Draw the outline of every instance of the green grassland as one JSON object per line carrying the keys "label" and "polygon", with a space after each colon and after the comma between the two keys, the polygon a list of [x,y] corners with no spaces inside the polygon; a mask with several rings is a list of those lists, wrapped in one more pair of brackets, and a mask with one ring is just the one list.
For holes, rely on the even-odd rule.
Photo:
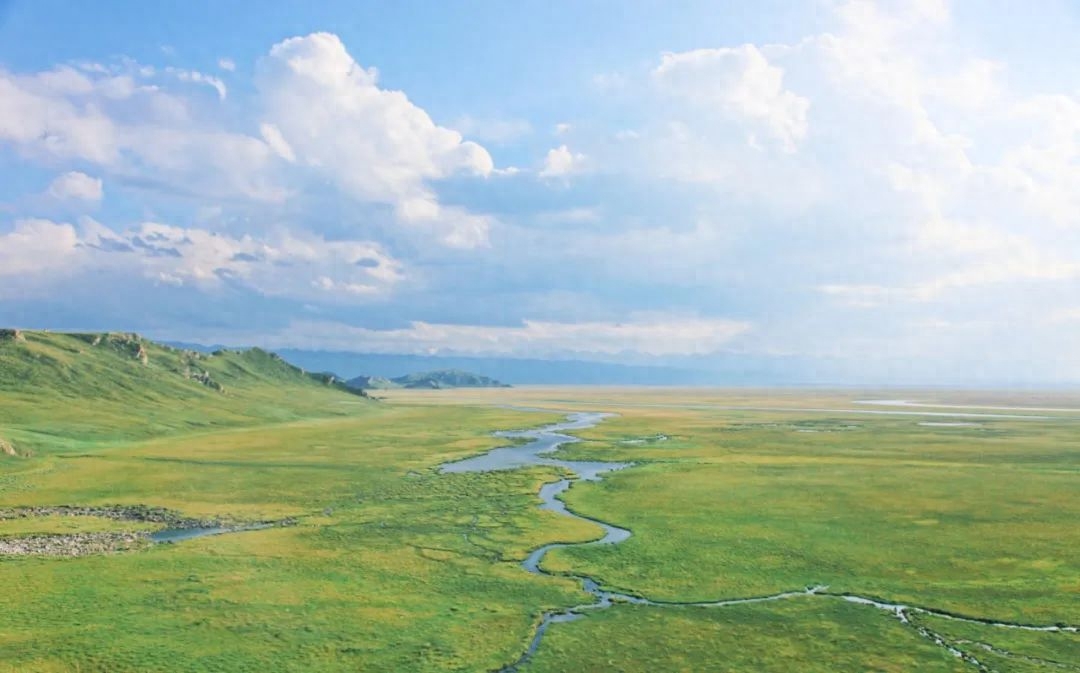
{"label": "green grassland", "polygon": [[[549,559],[554,569],[574,569],[603,578],[611,585],[665,600],[702,600],[714,597],[753,595],[810,584],[827,584],[833,591],[858,593],[1005,621],[1080,623],[1080,601],[1061,601],[1080,592],[1080,516],[1080,422],[986,421],[981,428],[920,427],[913,419],[829,417],[805,420],[785,414],[760,415],[754,422],[733,421],[702,413],[673,420],[615,419],[585,434],[596,441],[568,448],[567,456],[637,461],[640,466],[570,493],[567,502],[584,513],[599,512],[637,534],[617,549],[589,548],[560,550]],[[644,428],[672,434],[672,441],[640,445],[612,443],[608,439],[632,435]]]}
{"label": "green grassland", "polygon": [[721,609],[693,608],[662,609],[624,605],[566,624],[555,624],[527,671],[549,673],[572,670],[601,671],[673,671],[723,673],[762,671],[798,671],[804,673],[831,673],[839,671],[958,673],[974,669],[887,615],[838,601],[795,599],[787,602],[734,606]]}
{"label": "green grassland", "polygon": [[[558,416],[471,407],[438,409],[371,402],[312,379],[263,352],[227,353],[203,362],[222,383],[223,392],[182,377],[171,363],[180,354],[148,344],[149,365],[122,349],[94,350],[89,339],[29,332],[26,342],[1,344],[0,434],[31,455],[0,457],[0,506],[139,504],[167,507],[191,517],[222,516],[253,519],[299,516],[299,526],[207,538],[125,554],[77,558],[0,557],[0,584],[19,590],[0,592],[0,671],[222,671],[487,670],[514,656],[543,609],[582,601],[584,596],[572,581],[533,579],[516,566],[531,547],[553,539],[591,539],[597,528],[535,509],[539,485],[558,476],[554,470],[531,470],[502,475],[437,475],[433,466],[498,445],[489,431],[553,420]],[[37,527],[56,528],[49,517],[36,521]]]}
{"label": "green grassland", "polygon": [[[594,540],[599,527],[536,509],[538,488],[561,475],[555,467],[486,474],[439,474],[437,465],[503,444],[490,431],[540,425],[560,417],[499,407],[504,404],[618,411],[561,455],[636,462],[598,483],[576,484],[564,497],[575,511],[633,529],[634,536],[618,546],[559,549],[546,557],[545,568],[596,577],[610,587],[656,599],[703,600],[767,594],[812,584],[985,618],[1040,623],[1080,623],[1080,479],[1079,414],[1057,413],[1048,421],[980,420],[977,427],[922,427],[917,418],[844,414],[850,393],[516,389],[388,392],[381,403],[358,397],[258,350],[200,357],[133,339],[27,333],[25,342],[0,341],[0,434],[20,455],[0,455],[0,506],[141,504],[172,509],[184,516],[261,520],[296,516],[296,526],[209,537],[118,554],[72,558],[0,557],[0,672],[489,671],[508,664],[525,649],[542,612],[590,602],[575,580],[526,574],[518,565],[531,549],[548,542]],[[527,670],[892,671],[974,671],[884,611],[816,596],[712,609],[620,606],[552,627]],[[1080,636],[1010,630],[921,616],[928,626],[964,648],[990,645],[1000,653],[978,650],[999,671],[1080,670]],[[137,530],[138,523],[44,516],[0,522],[0,535],[69,532],[72,520],[93,530]],[[837,409],[826,414],[793,411],[808,407]],[[780,412],[731,408],[781,406]]]}
{"label": "green grassland", "polygon": [[[948,422],[950,418],[850,413],[852,394],[827,393],[715,392],[612,390],[577,390],[535,389],[519,393],[519,403],[552,408],[567,406],[616,409],[620,415],[579,434],[587,440],[561,449],[561,458],[635,462],[634,468],[608,475],[603,482],[577,485],[563,497],[574,511],[631,529],[635,535],[618,546],[556,549],[544,559],[549,571],[591,576],[609,588],[662,601],[698,601],[760,596],[822,583],[833,593],[850,593],[985,619],[1037,624],[1080,624],[1080,449],[1080,413],[1046,413],[1047,419],[962,419],[974,426],[921,426],[920,421]],[[724,620],[731,607],[692,613],[700,628],[691,628],[684,617],[658,614],[647,620],[626,616],[666,612],[652,607],[621,607],[571,623],[554,625],[533,665],[538,670],[559,670],[573,660],[555,652],[599,654],[582,645],[619,632],[621,644],[663,642],[672,657],[665,666],[646,653],[612,656],[613,670],[793,670],[791,659],[769,659],[767,641],[722,628],[720,634],[700,625]],[[1080,669],[1080,636],[1074,633],[1038,634],[981,625],[981,642],[1008,651],[1017,639],[1033,643],[1028,652]],[[760,660],[700,658],[674,663],[700,639],[704,643],[754,644]],[[1026,670],[1030,662],[978,650],[979,657],[995,661],[994,670]],[[917,667],[877,668],[865,663],[847,668],[824,665],[820,670],[913,670]],[[828,609],[861,612],[868,621],[880,616],[871,608],[844,605]],[[456,396],[459,402],[483,403],[491,397],[477,392]],[[970,403],[1014,404],[1023,400],[983,396]],[[784,610],[777,603],[738,607],[749,612]],[[444,402],[415,392],[398,400]],[[846,621],[849,635],[877,638]],[[948,621],[943,635],[965,623]]]}
{"label": "green grassland", "polygon": [[[981,659],[998,660],[1007,656],[1006,670],[1025,671],[1032,670],[1039,671],[1076,667],[1080,661],[1080,638],[1077,634],[1060,632],[1036,632],[1013,629],[1004,629],[925,615],[916,617],[917,622],[950,639],[959,649],[973,653]],[[995,658],[995,652],[987,650],[991,646],[998,651]]]}

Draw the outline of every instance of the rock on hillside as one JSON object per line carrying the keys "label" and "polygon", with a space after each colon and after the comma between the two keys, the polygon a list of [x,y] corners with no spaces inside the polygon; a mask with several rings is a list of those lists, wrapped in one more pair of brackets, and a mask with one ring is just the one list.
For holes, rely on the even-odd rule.
{"label": "rock on hillside", "polygon": [[0,437],[0,455],[15,456],[19,455],[14,445]]}
{"label": "rock on hillside", "polygon": [[25,337],[21,330],[8,328],[6,329],[0,329],[0,342],[7,341],[25,342]]}

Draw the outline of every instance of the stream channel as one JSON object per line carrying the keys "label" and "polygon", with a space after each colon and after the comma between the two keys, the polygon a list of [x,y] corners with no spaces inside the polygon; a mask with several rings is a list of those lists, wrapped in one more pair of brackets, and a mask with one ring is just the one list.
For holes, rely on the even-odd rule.
{"label": "stream channel", "polygon": [[[543,559],[550,550],[565,547],[619,544],[632,536],[630,530],[570,511],[559,497],[577,481],[599,481],[604,473],[632,467],[633,463],[558,460],[549,456],[561,446],[583,441],[565,432],[587,429],[616,414],[591,412],[567,413],[566,420],[532,430],[494,432],[498,438],[529,441],[516,445],[496,448],[475,457],[442,464],[439,469],[445,473],[479,472],[505,470],[535,465],[559,466],[573,472],[577,476],[544,484],[540,490],[540,509],[553,511],[565,516],[594,523],[603,529],[604,536],[591,542],[546,544],[532,551],[521,564],[523,569],[531,574],[566,577],[545,571],[542,567]],[[872,598],[843,593],[829,593],[827,586],[817,586],[765,596],[697,602],[671,602],[655,601],[639,596],[605,590],[595,579],[582,575],[568,575],[580,582],[584,591],[594,598],[593,602],[543,614],[526,649],[515,662],[498,669],[498,673],[513,673],[529,662],[538,649],[550,625],[579,619],[589,612],[609,608],[619,603],[660,607],[689,607],[714,608],[811,596],[826,597],[872,607],[890,613],[903,624],[916,630],[920,635],[982,671],[990,670],[969,652],[961,651],[955,644],[924,626],[911,622],[911,615],[927,615],[982,625],[1025,630],[1078,633],[1078,627],[1061,625],[1033,625],[995,621],[957,615],[929,608],[885,602]],[[542,409],[520,408],[525,411],[552,411]],[[1008,652],[997,650],[999,654],[1013,656]]]}

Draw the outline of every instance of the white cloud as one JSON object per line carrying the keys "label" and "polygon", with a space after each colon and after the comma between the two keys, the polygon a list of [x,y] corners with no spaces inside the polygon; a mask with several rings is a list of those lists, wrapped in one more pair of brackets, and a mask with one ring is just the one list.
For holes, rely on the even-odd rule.
{"label": "white cloud", "polygon": [[[706,185],[738,205],[778,214],[785,222],[812,215],[803,232],[807,245],[820,247],[819,258],[835,257],[836,278],[807,278],[807,284],[851,306],[875,307],[903,302],[938,302],[959,291],[1014,281],[1063,282],[1075,279],[1080,243],[1080,99],[1075,92],[1032,96],[1010,90],[1002,75],[1006,68],[963,47],[953,28],[949,3],[942,0],[916,2],[849,0],[834,4],[835,28],[788,44],[705,48],[663,55],[649,76],[656,89],[641,87],[655,118],[618,144],[604,144],[599,158],[609,170]],[[837,241],[876,239],[854,257],[844,245],[833,255]],[[748,142],[741,146],[730,139],[740,129]]]}
{"label": "white cloud", "polygon": [[265,119],[279,130],[281,138],[293,149],[297,162],[319,172],[356,198],[392,205],[404,223],[440,230],[440,239],[463,248],[486,242],[484,218],[441,206],[427,182],[463,173],[484,176],[492,173],[494,163],[484,147],[464,140],[459,132],[436,125],[424,110],[413,104],[403,92],[379,88],[377,72],[356,63],[335,34],[317,33],[302,37],[291,38],[275,45],[260,66],[259,88],[265,103]]}
{"label": "white cloud", "polygon": [[539,173],[540,177],[564,177],[580,171],[587,158],[584,154],[572,152],[565,144],[556,148],[549,150],[545,158],[543,167]]}
{"label": "white cloud", "polygon": [[[629,352],[651,356],[700,355],[720,351],[734,339],[750,330],[748,323],[721,319],[688,318],[677,316],[652,316],[631,322],[552,322],[527,320],[516,326],[459,325],[412,322],[409,327],[396,329],[372,329],[333,323],[304,322],[294,323],[283,333],[265,338],[268,345],[279,348],[309,344],[315,339],[322,347],[354,351],[388,353],[491,355],[514,357],[554,357],[584,355],[616,355]],[[228,335],[213,335],[224,340],[235,338]]]}
{"label": "white cloud", "polygon": [[50,197],[60,200],[76,200],[90,202],[100,202],[103,197],[103,181],[99,178],[95,178],[78,171],[70,171],[55,178],[49,186],[47,192]]}
{"label": "white cloud", "polygon": [[446,246],[465,248],[486,246],[493,217],[440,203],[432,183],[457,175],[489,176],[495,168],[485,148],[434,122],[402,92],[379,88],[376,70],[359,66],[334,34],[320,33],[286,40],[274,46],[260,65],[258,80],[260,115],[244,126],[258,128],[257,137],[229,129],[223,120],[232,118],[187,92],[172,93],[178,80],[212,87],[224,105],[228,89],[219,78],[194,70],[171,66],[159,70],[124,59],[112,64],[84,64],[23,76],[0,71],[0,147],[11,146],[23,157],[48,163],[79,161],[94,164],[107,173],[147,186],[215,199],[285,202],[296,192],[295,185],[332,184],[358,201],[389,205],[399,221],[416,235]]}
{"label": "white cloud", "polygon": [[165,72],[171,72],[177,76],[180,81],[206,85],[214,89],[218,96],[219,100],[224,100],[227,96],[227,87],[221,79],[215,76],[192,70],[172,70],[167,68]]}
{"label": "white cloud", "polygon": [[755,134],[760,130],[777,142],[788,152],[793,152],[806,135],[809,100],[784,88],[784,71],[771,63],[754,44],[734,48],[701,49],[685,52],[664,54],[652,75],[664,91],[701,106],[714,109],[747,124],[751,132],[750,141],[756,142]]}
{"label": "white cloud", "polygon": [[220,100],[225,100],[227,93],[227,87],[221,79],[214,76],[205,74],[198,71],[171,67],[166,67],[165,72],[178,78],[180,81],[205,85],[213,88],[216,92]]}
{"label": "white cloud", "polygon": [[0,277],[18,277],[21,291],[34,287],[47,289],[68,278],[86,274],[133,274],[175,286],[188,286],[208,292],[234,283],[264,295],[337,302],[384,297],[405,279],[403,265],[376,243],[365,241],[332,241],[313,235],[282,232],[261,236],[231,236],[203,229],[178,227],[149,221],[123,231],[115,231],[90,218],[82,218],[78,227],[46,220],[19,220],[10,233],[0,236]]}
{"label": "white cloud", "polygon": [[[35,74],[21,77],[0,71],[0,147],[8,144],[24,157],[50,164],[60,161],[80,161],[94,164],[109,172],[204,195],[236,197],[274,201],[283,199],[284,189],[273,183],[269,164],[274,154],[263,140],[193,123],[187,100],[168,93],[155,86],[129,85],[132,76],[77,71],[68,67]],[[131,64],[120,67],[141,69]]]}
{"label": "white cloud", "polygon": [[6,234],[0,235],[0,278],[6,278],[5,282],[0,284],[0,296],[7,294],[2,288],[11,286],[9,281],[15,277],[62,274],[69,269],[71,258],[77,255],[78,237],[74,228],[69,224],[62,224],[40,219],[23,219],[15,222],[12,230]]}
{"label": "white cloud", "polygon": [[220,58],[218,61],[219,68],[225,71],[230,72],[234,72],[236,69],[236,64],[234,60],[229,58]]}
{"label": "white cloud", "polygon": [[12,143],[26,154],[52,156],[64,159],[83,159],[97,163],[109,163],[115,161],[119,154],[114,123],[98,108],[79,104],[67,98],[89,93],[93,90],[89,79],[71,69],[60,69],[30,77],[16,77],[0,70],[0,142]]}
{"label": "white cloud", "polygon": [[262,137],[273,151],[280,157],[290,162],[295,162],[296,157],[294,152],[277,127],[272,124],[266,123],[260,124],[260,133]]}

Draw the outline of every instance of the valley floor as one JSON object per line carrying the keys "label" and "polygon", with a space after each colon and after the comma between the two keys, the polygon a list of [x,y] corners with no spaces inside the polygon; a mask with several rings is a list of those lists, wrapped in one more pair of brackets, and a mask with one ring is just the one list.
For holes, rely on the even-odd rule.
{"label": "valley floor", "polygon": [[[716,608],[621,605],[552,626],[522,671],[1080,671],[1080,578],[1080,403],[1068,397],[909,393],[929,407],[855,403],[899,396],[872,392],[525,388],[484,390],[387,391],[383,403],[331,398],[334,413],[219,427],[177,428],[80,444],[78,436],[34,437],[34,457],[0,457],[0,508],[68,505],[161,507],[195,519],[296,520],[292,525],[78,557],[0,556],[0,595],[0,672],[492,670],[519,660],[544,613],[592,602],[575,576],[593,577],[603,588],[660,602],[702,602],[803,590],[810,586],[933,610],[902,621],[889,611],[820,595]],[[553,423],[569,411],[616,412],[595,427],[573,432],[585,440],[559,449],[559,459],[634,463],[598,482],[578,482],[562,496],[571,511],[631,530],[633,535],[618,545],[562,547],[544,556],[544,576],[523,571],[521,561],[543,543],[588,541],[604,534],[598,525],[538,508],[540,486],[570,475],[554,464],[494,473],[441,473],[437,466],[505,444],[490,432]],[[25,535],[35,524],[0,519],[0,537]],[[41,523],[43,534],[78,526],[54,517]],[[1042,632],[1009,628],[989,622],[1066,627]],[[87,521],[96,530],[114,530],[116,522]],[[26,438],[33,429],[21,425],[7,431]]]}

